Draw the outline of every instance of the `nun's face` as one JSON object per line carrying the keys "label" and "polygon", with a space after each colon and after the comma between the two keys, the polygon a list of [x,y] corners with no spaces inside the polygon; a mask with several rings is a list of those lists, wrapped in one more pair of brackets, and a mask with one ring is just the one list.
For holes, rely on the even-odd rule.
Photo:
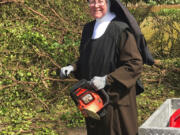
{"label": "nun's face", "polygon": [[107,5],[107,4],[106,0],[89,0],[90,13],[92,16],[93,17],[96,19],[102,18],[107,12],[107,8],[108,10]]}

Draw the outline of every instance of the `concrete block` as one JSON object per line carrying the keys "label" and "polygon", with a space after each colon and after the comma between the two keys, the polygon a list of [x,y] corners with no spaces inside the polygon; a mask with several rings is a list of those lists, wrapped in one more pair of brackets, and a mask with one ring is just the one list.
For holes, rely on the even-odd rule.
{"label": "concrete block", "polygon": [[178,109],[180,108],[180,98],[171,98],[173,99],[168,99],[152,114],[139,128],[138,134],[141,135],[180,135],[180,128],[176,128],[168,127],[169,123],[170,116]]}

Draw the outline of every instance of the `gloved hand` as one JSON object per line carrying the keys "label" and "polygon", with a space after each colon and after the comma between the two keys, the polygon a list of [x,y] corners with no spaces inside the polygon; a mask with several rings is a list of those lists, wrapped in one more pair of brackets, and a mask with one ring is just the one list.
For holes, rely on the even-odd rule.
{"label": "gloved hand", "polygon": [[60,78],[64,79],[64,78],[68,77],[69,74],[73,71],[74,71],[74,67],[70,65],[69,66],[63,67],[61,68],[60,73]]}
{"label": "gloved hand", "polygon": [[97,90],[103,89],[106,85],[106,80],[107,76],[99,77],[100,76],[97,76],[93,77],[90,81],[90,85]]}

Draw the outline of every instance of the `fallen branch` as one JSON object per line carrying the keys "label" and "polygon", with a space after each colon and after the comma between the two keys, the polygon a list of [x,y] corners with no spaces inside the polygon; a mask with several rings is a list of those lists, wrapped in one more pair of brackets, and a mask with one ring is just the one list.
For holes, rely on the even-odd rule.
{"label": "fallen branch", "polygon": [[170,83],[166,82],[168,85],[166,86],[177,91],[179,91],[180,89],[180,88],[172,86]]}
{"label": "fallen branch", "polygon": [[57,18],[65,24],[68,24],[68,21],[64,20],[63,17],[60,16],[54,9],[50,7],[48,0],[47,3],[48,8],[50,8],[50,10],[54,13],[56,17],[59,17]]}
{"label": "fallen branch", "polygon": [[44,78],[44,80],[48,80],[60,82],[77,82],[79,80],[75,79],[61,79],[49,78]]}
{"label": "fallen branch", "polygon": [[25,5],[23,6],[28,9],[34,13],[40,16],[46,20],[49,21],[49,19],[45,16],[37,11]]}
{"label": "fallen branch", "polygon": [[65,24],[67,24],[67,20],[66,22],[62,17],[60,17],[54,9],[50,8],[52,11],[59,19],[61,21]]}
{"label": "fallen branch", "polygon": [[160,80],[148,79],[143,79],[143,81],[154,83],[158,83],[159,81]]}
{"label": "fallen branch", "polygon": [[8,2],[10,1],[4,1],[0,2],[0,4],[10,3]]}
{"label": "fallen branch", "polygon": [[[39,55],[37,56],[44,57],[45,57],[49,59],[54,65],[60,69],[62,67],[54,61],[50,56],[41,49],[41,50],[35,46],[33,44],[32,46],[33,50]],[[39,50],[40,50],[40,51],[39,52]]]}
{"label": "fallen branch", "polygon": [[28,84],[34,85],[38,83],[34,82],[30,82],[22,81],[14,80],[13,79],[14,83],[8,85],[4,85],[0,86],[0,90],[2,90],[6,88],[13,87],[19,84],[25,84],[23,85]]}
{"label": "fallen branch", "polygon": [[55,103],[53,102],[57,100],[61,97],[59,96],[60,94],[59,93],[67,90],[71,85],[72,84],[68,84],[68,85],[61,90],[60,90],[56,93],[56,97],[55,97],[48,102],[53,103]]}
{"label": "fallen branch", "polygon": [[34,98],[38,100],[45,108],[45,111],[46,109],[49,113],[50,110],[48,106],[45,102],[38,98],[38,96],[33,92],[31,88],[27,87],[25,89],[28,93],[32,94]]}
{"label": "fallen branch", "polygon": [[[164,64],[163,63],[161,60],[155,60],[154,66],[158,68],[162,68]],[[172,64],[169,69],[169,67],[165,68],[174,72],[180,72],[180,68],[174,67]]]}
{"label": "fallen branch", "polygon": [[13,87],[17,85],[17,83],[11,83],[13,84],[5,85],[0,86],[0,90],[2,90],[6,88]]}
{"label": "fallen branch", "polygon": [[37,82],[33,82],[21,81],[17,81],[17,84],[29,84],[33,85],[37,84]]}
{"label": "fallen branch", "polygon": [[20,129],[18,132],[18,134],[23,134],[32,133],[32,130],[26,130]]}
{"label": "fallen branch", "polygon": [[[34,98],[38,100],[42,105],[43,103],[43,105],[46,109],[48,112],[50,110],[48,106],[40,99],[38,97],[32,90],[32,89],[28,87],[27,86],[24,90],[32,95],[33,95]],[[24,84],[22,85],[31,84],[37,84],[34,82],[29,82],[21,81],[17,81],[9,85],[2,86],[1,85],[0,90],[4,90],[3,89],[15,86],[18,84]]]}
{"label": "fallen branch", "polygon": [[60,69],[62,67],[58,65],[60,64],[58,64],[48,55],[45,56],[54,64],[54,65]]}
{"label": "fallen branch", "polygon": [[13,3],[13,2],[16,3],[24,3],[24,0],[2,0],[0,3],[0,4]]}

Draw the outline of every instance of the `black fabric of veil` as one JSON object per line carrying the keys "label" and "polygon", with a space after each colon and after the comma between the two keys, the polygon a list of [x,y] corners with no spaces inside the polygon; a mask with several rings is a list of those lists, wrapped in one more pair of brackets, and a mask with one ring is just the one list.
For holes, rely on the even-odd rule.
{"label": "black fabric of veil", "polygon": [[139,25],[138,25],[136,20],[126,7],[118,0],[110,0],[111,4],[110,10],[116,14],[120,19],[122,21],[126,22],[132,30],[136,40],[138,48],[141,54],[143,59],[143,63],[148,65],[152,65],[154,64],[154,60],[147,46],[146,41],[142,33],[141,32]]}

